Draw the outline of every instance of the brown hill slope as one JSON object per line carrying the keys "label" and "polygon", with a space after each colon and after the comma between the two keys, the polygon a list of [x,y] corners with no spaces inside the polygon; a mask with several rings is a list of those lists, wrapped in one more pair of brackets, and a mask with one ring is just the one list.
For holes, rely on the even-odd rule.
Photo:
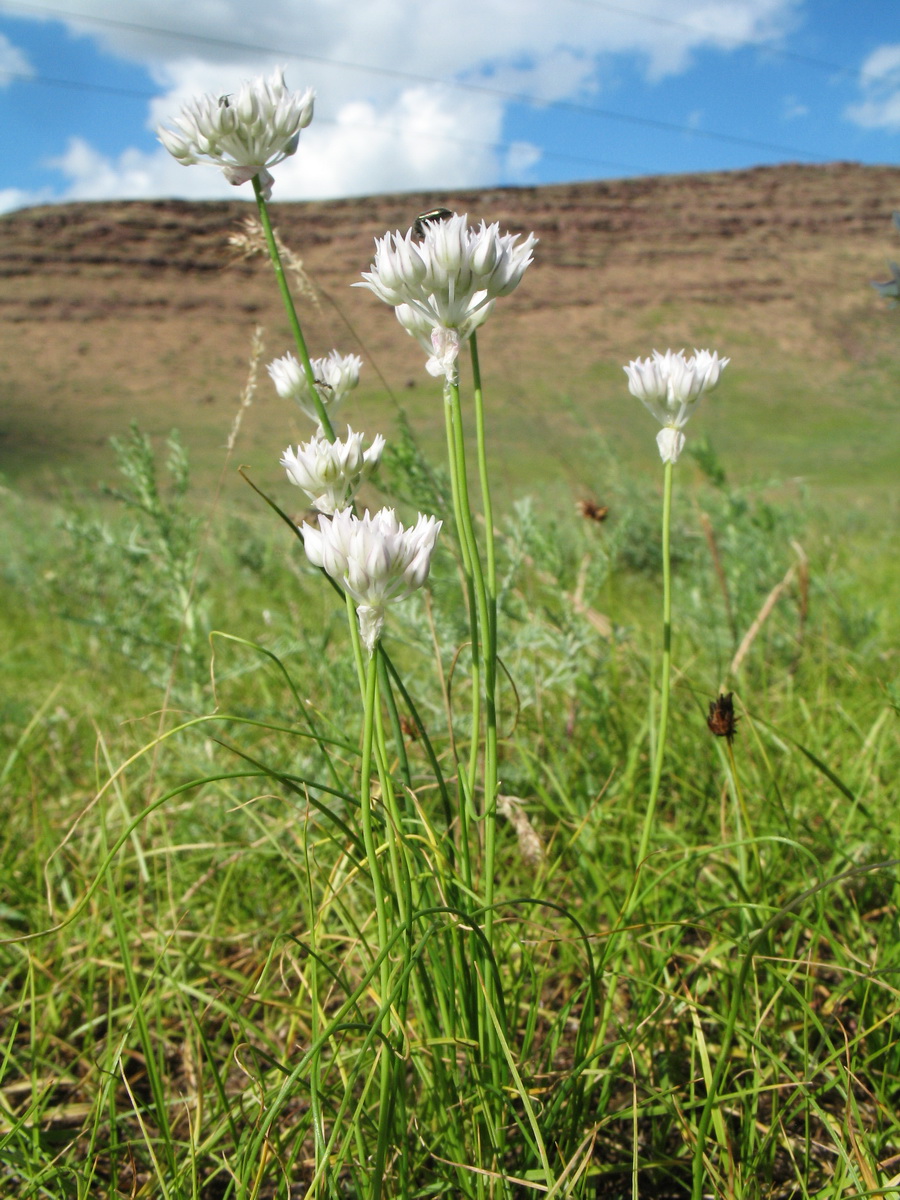
{"label": "brown hill slope", "polygon": [[[505,445],[509,480],[583,470],[582,422],[644,457],[653,422],[626,397],[620,364],[657,346],[702,344],[731,355],[735,363],[709,420],[720,447],[747,449],[749,466],[815,474],[813,463],[794,459],[790,442],[806,436],[793,409],[816,405],[838,459],[853,471],[853,430],[876,457],[866,471],[885,470],[882,428],[868,403],[862,431],[852,410],[898,344],[899,324],[867,282],[885,276],[885,257],[900,254],[889,222],[892,209],[900,206],[900,170],[840,163],[545,187],[272,205],[279,231],[325,296],[320,311],[305,307],[312,353],[361,348],[367,363],[359,400],[348,417],[359,428],[383,428],[391,406],[376,367],[422,429],[434,424],[436,394],[417,347],[369,292],[348,287],[371,260],[374,236],[409,225],[416,214],[439,203],[541,238],[535,262],[517,293],[500,305],[481,336],[496,434]],[[132,417],[154,432],[179,425],[203,469],[218,460],[245,374],[250,334],[257,323],[265,327],[268,358],[284,353],[291,343],[266,264],[236,260],[227,239],[253,211],[247,204],[161,201],[70,205],[22,211],[0,217],[0,471],[24,484],[64,465],[77,477],[94,479],[109,435],[121,431]],[[269,462],[289,439],[306,432],[264,382],[245,429],[244,457]]]}

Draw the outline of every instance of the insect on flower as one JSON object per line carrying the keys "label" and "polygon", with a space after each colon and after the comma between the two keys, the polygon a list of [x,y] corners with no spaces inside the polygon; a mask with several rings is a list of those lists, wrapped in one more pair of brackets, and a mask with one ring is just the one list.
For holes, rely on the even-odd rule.
{"label": "insect on flower", "polygon": [[425,237],[426,227],[429,223],[443,221],[453,216],[452,210],[440,207],[421,214],[417,216],[413,224],[413,232],[419,237]]}
{"label": "insect on flower", "polygon": [[737,722],[740,718],[735,716],[732,699],[733,692],[719,694],[716,700],[709,702],[709,714],[707,720],[708,727],[715,737],[725,737],[730,745],[735,735]]}

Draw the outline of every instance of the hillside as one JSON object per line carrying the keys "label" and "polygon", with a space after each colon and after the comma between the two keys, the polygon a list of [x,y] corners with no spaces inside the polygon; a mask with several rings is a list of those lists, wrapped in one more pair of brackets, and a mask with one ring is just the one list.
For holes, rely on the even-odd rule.
{"label": "hillside", "polygon": [[[323,296],[322,309],[305,311],[312,353],[359,349],[367,363],[351,422],[372,431],[388,424],[394,393],[429,439],[437,396],[415,345],[368,291],[348,287],[371,262],[373,239],[438,203],[540,238],[535,261],[518,292],[500,305],[481,337],[494,425],[510,485],[588,470],[582,425],[605,435],[624,455],[648,457],[655,428],[626,394],[620,364],[657,346],[707,345],[733,357],[733,367],[704,420],[722,454],[740,452],[739,468],[849,484],[890,479],[897,449],[895,410],[884,389],[895,385],[899,323],[868,283],[886,276],[885,258],[900,256],[889,215],[900,205],[900,170],[840,163],[555,186],[273,205],[274,220]],[[52,485],[60,470],[85,483],[109,473],[107,439],[134,418],[152,432],[180,426],[203,476],[217,465],[244,381],[250,336],[257,323],[265,327],[267,359],[290,348],[279,301],[265,263],[237,259],[227,240],[253,208],[245,203],[158,202],[72,204],[21,211],[0,218],[0,473],[25,488]],[[244,458],[265,472],[288,440],[307,432],[278,401],[265,379],[242,433]]]}

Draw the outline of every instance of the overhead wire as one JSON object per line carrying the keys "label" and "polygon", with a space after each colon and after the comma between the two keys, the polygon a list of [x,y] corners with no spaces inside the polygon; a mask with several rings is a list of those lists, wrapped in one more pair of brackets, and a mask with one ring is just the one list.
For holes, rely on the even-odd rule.
{"label": "overhead wire", "polygon": [[[539,97],[468,80],[449,80],[383,66],[353,62],[277,47],[171,29],[16,0],[3,0],[3,7],[88,23],[145,35],[203,44],[212,47],[246,53],[275,54],[300,61],[316,63],[332,68],[355,71],[420,85],[439,86],[493,96],[511,102],[608,120],[759,150],[817,161],[828,162],[828,156],[801,148],[693,126],[567,100],[545,100]],[[692,25],[645,13],[636,12],[599,0],[569,0],[659,24],[673,25],[695,32],[706,32]],[[86,90],[118,90],[104,85],[55,79],[31,75],[32,81],[67,87],[82,87]],[[137,96],[150,95],[123,89],[118,93]],[[618,169],[643,170],[633,165],[618,164]],[[603,165],[598,160],[580,159],[586,165]],[[830,66],[821,61],[810,59],[819,66]],[[553,153],[553,157],[575,158]],[[551,152],[541,151],[548,158]]]}
{"label": "overhead wire", "polygon": [[[22,72],[0,70],[0,77],[15,78],[50,86],[143,100],[156,99],[156,93],[89,81],[71,80]],[[399,137],[427,140],[432,143],[436,140],[480,150],[487,150],[497,153],[509,153],[515,151],[520,142],[488,142],[441,133],[427,132],[418,133],[414,130],[397,128],[386,128]],[[639,173],[651,172],[651,168],[645,165],[596,158],[540,148],[541,158],[571,163],[587,167],[633,171]],[[368,123],[356,119],[352,128],[386,131],[384,124]],[[348,128],[344,122],[319,114],[316,119],[316,126],[324,124]]]}
{"label": "overhead wire", "polygon": [[691,21],[679,21],[674,18],[610,3],[606,0],[567,0],[586,7],[612,13],[659,26],[678,29],[697,35],[704,36],[735,48],[753,44],[764,50],[767,56],[823,70],[831,74],[842,74],[860,79],[862,72],[857,68],[835,63],[809,55],[805,55],[767,44],[748,42],[747,38],[725,35],[710,27]]}

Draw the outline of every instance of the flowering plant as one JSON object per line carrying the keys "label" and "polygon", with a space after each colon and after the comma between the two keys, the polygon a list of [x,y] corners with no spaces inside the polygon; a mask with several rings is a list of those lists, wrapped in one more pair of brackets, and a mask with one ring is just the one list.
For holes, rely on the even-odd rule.
{"label": "flowering plant", "polygon": [[363,434],[354,432],[348,426],[346,439],[331,442],[318,430],[309,442],[299,444],[296,450],[286,449],[281,459],[290,480],[307,494],[313,507],[323,514],[332,514],[349,503],[365,478],[371,474],[379,463],[385,442],[381,435],[376,435],[369,450],[363,450]]}
{"label": "flowering plant", "polygon": [[399,522],[393,509],[385,508],[370,516],[368,509],[360,519],[348,509],[337,511],[331,519],[320,515],[318,530],[307,526],[304,536],[305,549],[310,562],[322,568],[356,601],[362,640],[371,655],[382,632],[386,604],[404,599],[423,584],[428,576],[431,558],[442,521],[419,514],[415,527],[406,528]]}
{"label": "flowering plant", "polygon": [[164,147],[184,166],[204,162],[221,167],[228,182],[237,186],[258,176],[265,199],[270,198],[273,178],[268,168],[279,163],[296,152],[301,130],[309,125],[313,117],[314,91],[291,92],[287,89],[282,68],[276,68],[268,79],[262,76],[243,84],[236,94],[219,96],[207,94],[191,99],[173,120],[174,130],[161,125],[156,132]]}
{"label": "flowering plant", "polygon": [[664,355],[654,350],[651,358],[632,360],[624,369],[628,377],[629,391],[641,401],[664,427],[656,437],[662,462],[676,462],[685,444],[683,429],[702,395],[716,386],[722,371],[731,360],[705,350],[697,351],[687,360],[683,351],[675,352],[669,349]]}
{"label": "flowering plant", "polygon": [[436,328],[455,330],[462,342],[489,317],[495,300],[514,291],[533,258],[532,252],[537,239],[530,233],[521,243],[518,235],[500,234],[498,223],[469,228],[467,215],[453,214],[446,218],[424,222],[420,239],[414,227],[404,235],[398,231],[376,240],[375,259],[359,286],[369,288],[377,297],[395,308],[398,321],[430,350],[431,331]]}
{"label": "flowering plant", "polygon": [[[358,385],[362,361],[356,354],[342,355],[333,349],[327,357],[310,359],[310,365],[315,381],[315,390],[319,400],[330,416],[334,415],[349,394]],[[316,420],[318,416],[313,389],[305,368],[293,354],[289,353],[268,364],[267,369],[277,392],[282,398],[294,400],[311,419]]]}

